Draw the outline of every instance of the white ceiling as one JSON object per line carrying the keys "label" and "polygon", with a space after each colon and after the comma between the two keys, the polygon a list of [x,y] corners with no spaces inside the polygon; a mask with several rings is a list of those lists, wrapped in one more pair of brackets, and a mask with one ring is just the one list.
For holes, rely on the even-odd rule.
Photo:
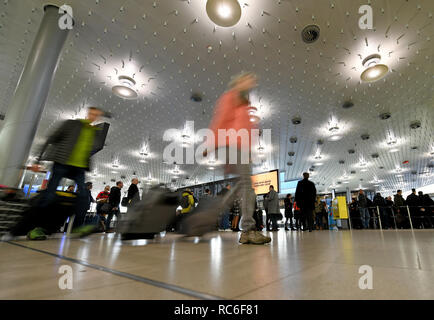
{"label": "white ceiling", "polygon": [[[313,165],[317,139],[325,140],[321,148],[323,166],[317,166],[312,177],[321,191],[341,181],[345,171],[350,177],[349,184],[338,184],[336,189],[366,187],[375,188],[371,182],[376,175],[385,190],[416,187],[434,182],[432,162],[434,106],[433,101],[434,66],[433,23],[434,0],[388,0],[368,1],[374,9],[374,30],[361,30],[358,26],[360,1],[343,0],[241,0],[243,11],[240,22],[232,28],[215,27],[206,14],[204,1],[159,0],[69,0],[76,23],[67,40],[38,130],[35,145],[42,142],[59,121],[81,113],[89,105],[100,106],[114,114],[105,149],[94,157],[98,177],[88,177],[95,182],[94,190],[102,189],[102,183],[125,176],[128,181],[134,172],[142,179],[150,175],[162,182],[170,182],[172,165],[162,164],[162,152],[167,143],[162,140],[163,132],[169,128],[182,128],[186,121],[195,121],[195,129],[207,127],[217,98],[224,91],[231,76],[243,70],[255,71],[259,77],[259,86],[252,95],[252,104],[258,107],[261,117],[260,127],[272,130],[272,149],[266,158],[269,169],[278,168],[285,171],[286,179],[297,179]],[[3,0],[0,7],[0,113],[6,111],[43,14],[41,0]],[[379,53],[391,71],[384,79],[371,84],[361,83],[362,59],[373,53]],[[113,96],[111,90],[117,73],[135,76],[140,98],[133,102]],[[192,179],[178,179],[178,185],[208,182],[214,179],[214,173],[205,166],[181,165],[180,169]],[[321,29],[320,39],[312,44],[303,43],[300,32],[308,24],[317,24]],[[327,125],[331,116],[336,117],[344,134],[343,140],[335,142],[328,141]],[[149,139],[152,156],[146,164],[140,163],[138,153],[144,141]],[[389,129],[398,139],[398,152],[392,153],[384,145]],[[368,162],[368,172],[362,172],[356,165],[362,155]],[[191,92],[201,92],[205,98],[199,104],[190,100]],[[110,166],[113,158],[118,158],[121,165],[115,174]],[[421,128],[413,130],[408,125],[415,120],[421,121]],[[294,126],[290,120],[296,116],[302,117],[301,125]],[[355,106],[344,110],[341,104],[350,99]],[[404,171],[399,179],[393,171],[399,164]],[[392,117],[382,121],[378,115],[389,111]],[[359,137],[367,132],[371,139],[364,141]],[[296,145],[289,142],[291,135],[298,138]],[[221,170],[216,170],[215,179],[221,179]],[[370,158],[373,153],[379,153],[379,159]],[[289,151],[295,151],[295,157],[288,156]],[[65,1],[51,1],[61,6]],[[355,154],[349,154],[347,149],[355,149]]]}

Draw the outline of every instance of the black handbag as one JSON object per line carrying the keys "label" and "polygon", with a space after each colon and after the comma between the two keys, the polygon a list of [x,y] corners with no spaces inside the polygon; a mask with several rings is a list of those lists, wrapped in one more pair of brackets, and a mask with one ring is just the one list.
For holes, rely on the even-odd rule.
{"label": "black handbag", "polygon": [[128,206],[130,202],[129,198],[127,197],[123,197],[121,203],[122,206],[127,207],[128,207]]}

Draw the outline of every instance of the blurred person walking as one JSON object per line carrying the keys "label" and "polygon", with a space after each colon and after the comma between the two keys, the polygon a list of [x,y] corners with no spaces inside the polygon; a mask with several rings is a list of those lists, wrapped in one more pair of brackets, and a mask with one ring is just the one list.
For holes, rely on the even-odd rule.
{"label": "blurred person walking", "polygon": [[[226,151],[225,173],[238,175],[239,178],[230,197],[234,194],[239,192],[241,196],[241,216],[242,214],[241,227],[242,231],[239,242],[243,244],[264,244],[270,242],[271,238],[263,235],[262,233],[256,230],[256,225],[253,216],[256,196],[251,183],[251,162],[250,158],[251,140],[251,131],[254,127],[249,115],[249,103],[248,94],[253,88],[257,86],[257,77],[252,73],[243,73],[233,78],[229,85],[229,90],[222,95],[216,105],[214,116],[209,127],[213,131],[216,140],[214,146],[219,151]],[[248,146],[242,146],[241,137],[236,133],[244,129],[247,130],[249,139]],[[236,132],[228,135],[222,142],[218,137],[218,133],[219,129],[231,130]],[[237,160],[236,164],[229,164],[229,154],[236,150]],[[224,201],[224,206],[233,202],[227,197]],[[241,160],[246,158],[246,154],[250,161],[244,165]],[[236,135],[236,139],[230,139],[230,135],[232,138],[234,134]],[[202,155],[207,156],[207,149]]]}
{"label": "blurred person walking", "polygon": [[[99,132],[98,128],[91,125],[102,117],[103,113],[101,109],[89,106],[86,119],[66,120],[51,134],[42,147],[35,163],[32,167],[32,171],[37,172],[41,171],[40,161],[53,161],[52,174],[44,195],[41,199],[37,206],[42,211],[50,205],[55,200],[57,188],[62,178],[67,178],[75,181],[77,185],[77,207],[74,225],[82,226],[72,231],[83,237],[91,233],[94,227],[90,225],[88,226],[83,226],[87,210],[88,206],[88,192],[85,185],[85,171],[89,171],[91,166],[91,157],[95,152],[96,144]],[[32,234],[33,230],[29,232],[29,238],[39,238],[40,234]]]}
{"label": "blurred person walking", "polygon": [[309,180],[309,173],[305,172],[303,174],[303,180],[299,181],[296,188],[295,200],[297,205],[300,209],[300,213],[303,227],[303,231],[307,231],[312,232],[313,228],[313,213],[315,205],[316,197],[316,189],[314,183]]}

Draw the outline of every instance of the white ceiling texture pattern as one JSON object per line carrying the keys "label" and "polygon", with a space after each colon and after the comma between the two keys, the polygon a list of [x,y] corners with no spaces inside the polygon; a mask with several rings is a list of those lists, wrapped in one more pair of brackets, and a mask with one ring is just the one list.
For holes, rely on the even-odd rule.
{"label": "white ceiling texture pattern", "polygon": [[[168,127],[182,129],[187,121],[194,121],[196,130],[207,127],[217,98],[224,91],[231,76],[243,70],[255,71],[259,77],[259,86],[251,95],[252,104],[259,109],[260,127],[272,130],[272,146],[266,146],[266,164],[269,170],[277,168],[285,172],[285,179],[298,179],[302,172],[310,169],[320,191],[362,187],[386,191],[434,183],[432,164],[434,143],[433,132],[434,109],[433,104],[433,22],[434,0],[390,0],[366,1],[372,6],[374,15],[374,30],[362,30],[358,27],[360,2],[345,0],[241,0],[242,18],[234,27],[225,28],[217,26],[208,18],[203,0],[131,0],[123,1],[101,0],[71,0],[66,3],[73,8],[75,23],[66,43],[38,130],[33,152],[60,120],[83,115],[86,106],[95,105],[113,113],[106,148],[94,157],[94,175],[88,175],[98,190],[112,179],[128,181],[135,173],[145,184],[150,176],[158,182],[169,182],[173,177],[174,164],[162,164],[163,149],[168,143],[161,138]],[[42,16],[43,0],[2,0],[0,4],[0,95],[0,112],[5,113]],[[207,182],[222,178],[222,170],[209,170],[208,166],[180,165],[176,186]],[[369,84],[360,80],[363,59],[374,53],[381,54],[381,63],[388,65],[390,72],[382,79]],[[110,91],[120,74],[135,78],[138,100],[123,100]],[[320,36],[316,42],[309,44],[302,41],[301,32],[304,27],[312,24],[320,26]],[[329,141],[331,123],[337,123],[341,140]],[[139,153],[145,141],[149,144],[150,155],[143,164]],[[189,98],[194,91],[203,94],[203,102],[194,102]],[[409,124],[420,120],[420,128],[411,129]],[[380,113],[390,113],[390,119],[380,120]],[[346,109],[341,106],[349,100],[355,105]],[[296,117],[301,117],[301,123],[295,126],[291,120]],[[389,138],[397,140],[393,146],[386,143]],[[119,160],[119,168],[113,168],[112,161]],[[255,172],[265,171],[262,165],[255,168]],[[290,137],[297,137],[297,143],[290,143]],[[360,137],[365,134],[370,135],[367,141]],[[52,1],[60,6],[65,2]]]}

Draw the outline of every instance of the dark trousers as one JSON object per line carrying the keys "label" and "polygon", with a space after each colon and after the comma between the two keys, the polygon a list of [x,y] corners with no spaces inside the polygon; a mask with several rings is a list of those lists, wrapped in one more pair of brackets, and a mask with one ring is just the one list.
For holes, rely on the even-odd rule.
{"label": "dark trousers", "polygon": [[113,215],[116,215],[117,221],[119,218],[119,205],[117,208],[118,210],[111,210],[108,214],[107,218],[106,219],[106,226],[105,224],[106,230],[110,229],[111,219],[112,221]]}
{"label": "dark trousers", "polygon": [[271,222],[271,226],[272,230],[277,230],[278,228],[278,222],[277,222],[279,218],[279,215],[277,214],[269,214],[269,217]]}
{"label": "dark trousers", "polygon": [[75,181],[77,185],[77,190],[78,194],[76,207],[76,211],[74,223],[74,227],[83,226],[88,206],[88,198],[87,193],[85,189],[85,169],[83,168],[60,164],[55,162],[52,169],[52,174],[49,182],[47,186],[46,192],[39,205],[42,210],[50,205],[54,200],[56,196],[56,191],[62,178],[67,178]]}
{"label": "dark trousers", "polygon": [[291,214],[290,216],[286,216],[285,223],[285,229],[289,228],[288,227],[288,221],[290,221],[289,224],[289,226],[292,230],[294,227],[293,221],[293,217]]}
{"label": "dark trousers", "polygon": [[304,231],[305,230],[313,230],[313,209],[309,208],[300,208],[301,210],[300,215],[301,213],[301,218]]}

